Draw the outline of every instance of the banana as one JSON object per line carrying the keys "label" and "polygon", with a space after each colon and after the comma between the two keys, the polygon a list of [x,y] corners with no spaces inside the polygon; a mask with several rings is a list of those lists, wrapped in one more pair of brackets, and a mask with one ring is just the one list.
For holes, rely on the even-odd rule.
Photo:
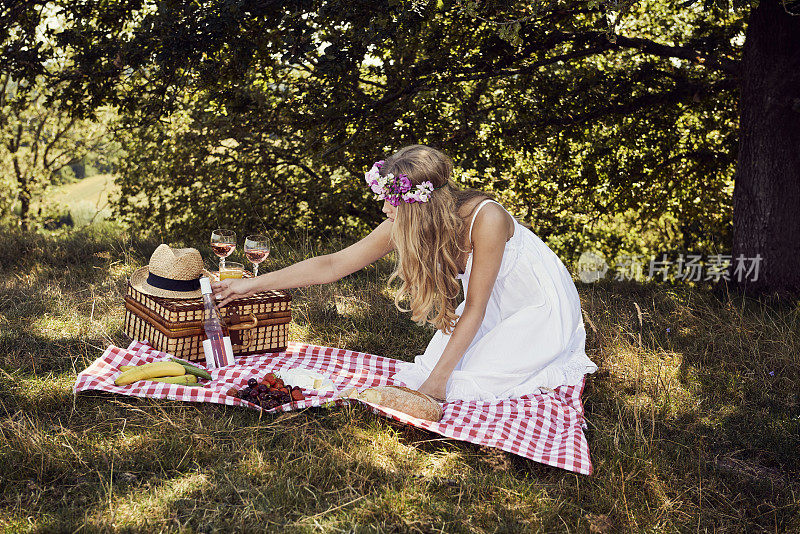
{"label": "banana", "polygon": [[115,380],[115,384],[120,386],[129,384],[140,380],[170,376],[183,376],[186,372],[184,367],[174,362],[154,362],[134,367],[125,371]]}

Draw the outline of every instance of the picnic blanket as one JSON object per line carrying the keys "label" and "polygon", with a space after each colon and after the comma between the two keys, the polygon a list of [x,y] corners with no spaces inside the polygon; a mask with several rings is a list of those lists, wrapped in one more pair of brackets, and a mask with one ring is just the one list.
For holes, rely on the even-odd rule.
{"label": "picnic blanket", "polygon": [[78,375],[74,388],[75,393],[91,390],[98,390],[126,395],[196,402],[209,402],[260,409],[255,405],[226,393],[231,387],[242,388],[249,378],[260,379],[269,372],[299,367],[315,371],[332,379],[336,391],[314,396],[266,411],[285,411],[325,405],[359,402],[369,405],[374,412],[404,423],[454,439],[497,448],[545,464],[584,474],[592,474],[592,469],[587,442],[583,432],[585,426],[581,396],[585,381],[576,386],[563,386],[541,393],[494,402],[464,401],[444,403],[444,417],[438,422],[425,421],[391,409],[349,398],[337,398],[338,393],[354,387],[361,391],[367,387],[400,384],[392,380],[398,360],[349,350],[291,342],[285,352],[238,357],[234,365],[211,370],[212,380],[206,387],[193,387],[143,380],[126,386],[115,386],[114,379],[120,374],[119,365],[135,365],[166,360],[171,356],[135,340],[128,348],[109,346],[104,354]]}

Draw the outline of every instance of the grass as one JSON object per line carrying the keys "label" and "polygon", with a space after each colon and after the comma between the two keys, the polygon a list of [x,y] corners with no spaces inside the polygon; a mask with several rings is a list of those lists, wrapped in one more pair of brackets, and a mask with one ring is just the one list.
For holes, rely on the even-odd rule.
{"label": "grass", "polygon": [[[511,532],[800,532],[800,396],[800,307],[796,302],[770,306],[741,298],[721,300],[699,289],[607,281],[579,286],[588,334],[587,350],[601,369],[589,378],[584,396],[594,476],[579,476],[496,450],[454,441],[395,423],[355,406],[301,411],[272,416],[249,410],[98,394],[73,397],[74,376],[112,343],[122,345],[122,295],[126,276],[145,261],[157,243],[102,225],[50,236],[9,231],[0,234],[0,525],[11,532],[54,531]],[[409,360],[422,351],[431,333],[396,311],[384,286],[390,265],[384,261],[337,283],[294,291],[292,339],[367,351]],[[322,250],[303,244],[292,250],[280,246],[268,266],[273,269]]]}
{"label": "grass", "polygon": [[58,196],[63,203],[72,206],[81,202],[87,202],[99,210],[109,205],[108,197],[110,192],[114,189],[113,176],[109,174],[97,174],[78,181],[59,187],[51,193],[51,196]]}
{"label": "grass", "polygon": [[[70,213],[75,226],[79,227],[95,222],[107,220],[111,215],[109,196],[116,190],[113,174],[96,174],[80,180],[56,187],[49,191],[41,201],[41,206],[46,211],[48,207],[56,210]],[[38,202],[33,207],[34,212],[40,207]]]}

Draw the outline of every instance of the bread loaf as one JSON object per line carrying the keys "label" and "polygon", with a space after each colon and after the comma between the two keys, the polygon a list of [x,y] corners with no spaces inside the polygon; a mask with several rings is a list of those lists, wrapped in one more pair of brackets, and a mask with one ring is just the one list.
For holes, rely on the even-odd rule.
{"label": "bread loaf", "polygon": [[421,419],[437,422],[443,417],[443,410],[439,403],[429,396],[420,392],[402,386],[381,386],[367,389],[357,395],[358,399],[396,410]]}

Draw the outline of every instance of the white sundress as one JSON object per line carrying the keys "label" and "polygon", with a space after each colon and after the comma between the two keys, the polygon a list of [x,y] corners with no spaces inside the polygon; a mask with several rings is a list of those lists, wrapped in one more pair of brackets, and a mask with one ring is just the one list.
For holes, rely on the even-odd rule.
{"label": "white sundress", "polygon": [[[537,236],[514,218],[514,234],[506,243],[499,272],[490,296],[483,321],[473,340],[447,381],[446,400],[496,400],[531,394],[544,387],[553,389],[561,385],[577,385],[585,374],[595,372],[598,368],[585,353],[585,331],[578,292],[568,270],[554,252]],[[424,354],[417,356],[414,362],[398,362],[399,371],[392,377],[417,390],[428,377],[447,345],[451,336],[438,330],[430,341]],[[464,273],[460,276],[466,298],[472,262],[470,251]],[[475,210],[469,229],[469,243],[475,218],[482,207],[493,200],[486,199]],[[463,313],[465,301],[455,309],[459,316]]]}

